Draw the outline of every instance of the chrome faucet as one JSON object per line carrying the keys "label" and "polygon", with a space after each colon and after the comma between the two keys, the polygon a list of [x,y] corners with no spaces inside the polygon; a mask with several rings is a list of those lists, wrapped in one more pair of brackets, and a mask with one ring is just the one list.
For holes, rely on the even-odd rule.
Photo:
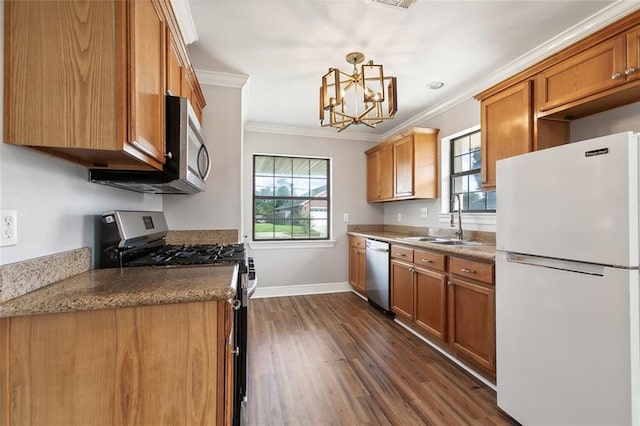
{"label": "chrome faucet", "polygon": [[463,233],[461,216],[462,204],[461,206],[460,194],[454,193],[451,198],[451,210],[450,223],[450,227],[455,227],[454,222],[454,202],[457,198],[458,206],[458,228],[455,233],[456,238],[462,240],[463,238]]}

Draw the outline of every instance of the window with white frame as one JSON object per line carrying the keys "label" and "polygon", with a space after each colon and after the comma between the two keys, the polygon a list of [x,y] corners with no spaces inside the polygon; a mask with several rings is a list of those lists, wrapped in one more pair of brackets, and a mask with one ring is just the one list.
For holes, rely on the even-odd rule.
{"label": "window with white frame", "polygon": [[314,158],[265,155],[253,155],[253,241],[306,240],[329,240],[330,174],[330,160],[326,158]]}
{"label": "window with white frame", "polygon": [[449,161],[450,171],[450,184],[449,211],[459,208],[454,202],[453,194],[459,194],[463,212],[496,212],[496,191],[482,191],[481,163],[482,159],[480,131],[479,129],[450,139]]}

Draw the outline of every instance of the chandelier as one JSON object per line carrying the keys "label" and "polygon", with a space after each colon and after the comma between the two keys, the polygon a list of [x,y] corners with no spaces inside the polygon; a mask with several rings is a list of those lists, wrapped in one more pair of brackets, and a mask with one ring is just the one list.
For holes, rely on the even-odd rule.
{"label": "chandelier", "polygon": [[[346,55],[346,61],[354,66],[351,76],[335,68],[329,68],[329,72],[322,77],[322,85],[320,89],[320,126],[325,127],[335,127],[339,132],[354,124],[363,124],[369,127],[373,128],[384,120],[393,118],[397,110],[397,86],[395,77],[384,77],[382,65],[376,65],[371,61],[362,65],[359,73],[356,65],[364,62],[365,56],[359,52],[352,52]],[[329,122],[324,122],[327,117]]]}

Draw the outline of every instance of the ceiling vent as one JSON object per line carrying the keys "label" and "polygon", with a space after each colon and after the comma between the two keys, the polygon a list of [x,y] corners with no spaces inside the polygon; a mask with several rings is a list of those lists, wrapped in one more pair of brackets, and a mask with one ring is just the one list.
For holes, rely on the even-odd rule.
{"label": "ceiling vent", "polygon": [[416,0],[372,0],[373,3],[375,3],[392,7],[397,8],[404,10],[407,10],[416,4]]}

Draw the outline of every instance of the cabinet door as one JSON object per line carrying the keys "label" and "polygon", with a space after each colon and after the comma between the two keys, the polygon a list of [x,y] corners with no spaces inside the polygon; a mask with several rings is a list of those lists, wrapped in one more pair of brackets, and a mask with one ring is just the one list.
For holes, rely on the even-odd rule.
{"label": "cabinet door", "polygon": [[393,144],[393,149],[395,178],[394,197],[403,197],[412,196],[414,192],[414,140],[413,136],[408,136]]}
{"label": "cabinet door", "polygon": [[351,246],[349,253],[349,282],[351,286],[355,289],[358,285],[358,256],[359,256],[357,248]]}
{"label": "cabinet door", "polygon": [[383,201],[392,199],[394,190],[393,185],[393,146],[388,146],[367,155],[367,201],[372,202]]}
{"label": "cabinet door", "polygon": [[532,102],[531,91],[532,85],[531,81],[527,80],[483,100],[481,104],[481,134],[482,156],[482,189],[496,189],[496,160],[529,152],[532,148]]}
{"label": "cabinet door", "polygon": [[195,302],[14,317],[0,327],[1,354],[9,354],[1,363],[11,367],[2,383],[1,396],[7,395],[10,410],[1,412],[0,424],[31,425],[80,425],[107,424],[111,425],[222,424],[215,419],[222,410],[217,404],[224,394],[215,381],[224,374],[217,368],[223,357],[223,345],[218,345],[218,315],[216,302]]}
{"label": "cabinet door", "polygon": [[414,321],[414,288],[413,277],[414,273],[411,265],[391,260],[391,310],[401,317],[410,321]]}
{"label": "cabinet door", "polygon": [[546,111],[603,91],[621,84],[625,83],[625,53],[624,49],[625,39],[623,35],[603,42],[584,51],[546,70],[539,74],[537,84],[538,103],[541,111]]}
{"label": "cabinet door", "polygon": [[364,238],[351,236],[349,238],[349,282],[353,289],[362,294],[364,294],[366,290],[366,270],[365,247],[365,242]]}
{"label": "cabinet door", "polygon": [[198,81],[195,73],[191,67],[186,68],[184,73],[185,77],[182,84],[186,84],[188,88],[187,91],[189,100],[200,123],[202,123],[202,112],[205,105],[204,102],[204,98],[202,98],[200,89]]}
{"label": "cabinet door", "polygon": [[[125,28],[113,24],[126,21],[125,3],[104,1],[88,3],[53,1],[5,1],[0,5],[4,10],[4,120],[3,124],[4,142],[46,149],[60,149],[62,156],[87,165],[106,161],[104,151],[118,151],[127,135],[125,113],[127,105],[125,71],[126,67]],[[102,155],[92,155],[93,150],[102,151]]]}
{"label": "cabinet door", "polygon": [[484,368],[491,372],[495,372],[495,293],[494,288],[451,277],[449,284],[449,310],[448,314],[449,322],[449,342],[451,346],[459,355]]}
{"label": "cabinet door", "polygon": [[361,294],[365,294],[366,290],[366,267],[365,248],[357,248],[357,256],[356,260],[357,264],[357,288]]}
{"label": "cabinet door", "polygon": [[219,367],[218,371],[224,371],[224,384],[220,388],[224,387],[224,409],[217,412],[217,424],[224,425],[232,425],[234,407],[235,403],[234,387],[236,355],[236,348],[239,342],[235,342],[234,335],[233,306],[229,303],[225,301],[218,301],[218,310],[223,316],[218,319],[218,324],[224,324],[224,334],[218,332],[224,339],[224,357],[220,357],[224,362],[224,367]]}
{"label": "cabinet door", "polygon": [[447,277],[445,274],[420,268],[415,268],[415,324],[421,329],[427,333],[443,341],[446,341],[447,285]]}
{"label": "cabinet door", "polygon": [[378,177],[379,183],[380,199],[389,200],[393,198],[394,191],[393,156],[393,150],[392,145],[379,150]]}
{"label": "cabinet door", "polygon": [[167,91],[169,91],[176,96],[180,96],[182,92],[182,84],[184,68],[182,60],[178,50],[177,43],[172,33],[167,28],[167,35],[166,39],[167,45],[167,51],[166,58],[167,62],[166,77],[166,85]]}
{"label": "cabinet door", "polygon": [[626,33],[626,64],[625,73],[628,81],[632,81],[640,78],[640,26]]}
{"label": "cabinet door", "polygon": [[129,13],[129,56],[130,104],[129,117],[130,121],[129,134],[129,141],[137,150],[126,149],[128,153],[138,157],[142,153],[141,157],[157,163],[159,168],[164,163],[165,145],[165,53],[165,23],[160,4],[154,0],[128,1]]}
{"label": "cabinet door", "polygon": [[378,160],[379,152],[375,152],[370,154],[366,157],[367,181],[367,202],[373,202],[378,201],[380,192],[379,190],[378,173]]}

